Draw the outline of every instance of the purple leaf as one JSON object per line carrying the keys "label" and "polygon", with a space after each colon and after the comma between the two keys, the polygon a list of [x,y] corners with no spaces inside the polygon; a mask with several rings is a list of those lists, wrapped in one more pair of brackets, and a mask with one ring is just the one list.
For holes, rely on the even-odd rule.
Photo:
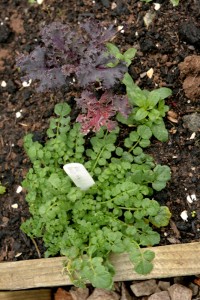
{"label": "purple leaf", "polygon": [[27,73],[27,75],[23,77],[23,80],[27,80],[26,81],[30,79],[34,80],[38,80],[40,83],[37,89],[38,92],[46,90],[50,88],[56,88],[57,86],[61,86],[65,84],[65,76],[61,73],[59,68],[54,67],[52,68],[48,68],[46,64],[46,51],[44,48],[38,47],[29,55],[22,55],[18,60],[18,65],[21,69],[22,71]]}
{"label": "purple leaf", "polygon": [[66,84],[73,75],[77,80],[80,86],[85,87],[93,84],[96,82],[100,82],[105,89],[109,88],[122,79],[127,69],[125,62],[121,62],[115,67],[111,68],[107,66],[108,63],[115,62],[115,58],[109,55],[106,46],[106,42],[116,34],[116,30],[111,26],[107,29],[105,29],[98,23],[94,21],[90,21],[81,25],[80,24],[82,30],[74,30],[71,26],[56,22],[53,23],[44,27],[41,32],[44,47],[38,47],[28,55],[21,56],[17,62],[23,72],[27,74],[25,78],[35,80],[39,82],[38,91],[43,91],[54,88],[58,88]]}
{"label": "purple leaf", "polygon": [[114,27],[113,25],[110,25],[108,29],[107,29],[102,26],[95,20],[90,20],[80,25],[86,32],[92,41],[96,41],[97,44],[99,44],[107,42],[109,40],[110,40],[116,35],[117,31]]}
{"label": "purple leaf", "polygon": [[107,89],[113,87],[115,83],[119,82],[127,71],[127,67],[124,63],[120,63],[115,67],[111,68],[106,66],[110,62],[114,62],[114,58],[105,55],[105,53],[101,53],[97,51],[95,53],[94,49],[92,53],[88,51],[88,54],[87,58],[83,58],[81,61],[76,73],[80,86],[86,87],[87,86],[92,83],[99,82],[101,82],[103,87]]}
{"label": "purple leaf", "polygon": [[128,117],[132,110],[132,106],[129,103],[128,97],[125,95],[113,95],[113,106],[115,107],[116,111],[121,113],[125,118],[129,118]]}

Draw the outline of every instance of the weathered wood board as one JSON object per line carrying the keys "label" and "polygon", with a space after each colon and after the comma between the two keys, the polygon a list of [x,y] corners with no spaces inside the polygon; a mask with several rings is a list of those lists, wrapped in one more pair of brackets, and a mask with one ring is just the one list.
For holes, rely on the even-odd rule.
{"label": "weathered wood board", "polygon": [[16,291],[12,291],[0,292],[0,300],[51,300],[51,289],[39,289],[35,290],[30,290]]}
{"label": "weathered wood board", "polygon": [[[129,259],[127,254],[113,255],[111,258],[113,264],[116,270],[115,281],[139,280],[153,278],[162,278],[200,274],[200,261],[199,257],[200,253],[200,242],[194,243],[162,246],[150,248],[155,252],[156,256],[154,260],[154,269],[149,275],[140,275],[133,271],[133,266]],[[62,256],[57,258],[40,259],[32,260],[0,263],[0,290],[18,290],[39,287],[51,287],[62,286],[71,284],[69,277],[62,272],[63,266],[66,259]]]}

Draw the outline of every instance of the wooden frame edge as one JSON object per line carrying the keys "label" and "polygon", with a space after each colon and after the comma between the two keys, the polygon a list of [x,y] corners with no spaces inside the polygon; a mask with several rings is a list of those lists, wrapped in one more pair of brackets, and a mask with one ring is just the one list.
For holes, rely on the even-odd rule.
{"label": "wooden frame edge", "polygon": [[[147,275],[140,275],[133,271],[133,266],[127,254],[112,255],[111,260],[116,270],[115,281],[141,280],[153,278],[163,278],[179,276],[196,275],[200,273],[200,261],[199,257],[200,249],[200,242],[194,242],[196,243],[180,244],[161,246],[149,248],[155,252],[154,267],[153,271]],[[66,259],[65,257],[59,257],[55,258],[46,258],[22,261],[10,262],[0,262],[0,290],[18,290],[34,288],[64,286],[72,284],[68,276],[62,272],[64,263]]]}

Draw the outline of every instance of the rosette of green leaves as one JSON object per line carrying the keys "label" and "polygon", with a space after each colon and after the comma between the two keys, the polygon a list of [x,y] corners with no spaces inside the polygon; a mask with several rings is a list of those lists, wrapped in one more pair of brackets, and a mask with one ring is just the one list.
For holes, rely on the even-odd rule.
{"label": "rosette of green leaves", "polygon": [[126,120],[122,115],[118,114],[118,120],[125,124],[132,125],[136,125],[143,124],[148,126],[154,136],[159,140],[163,142],[168,139],[168,132],[165,127],[163,119],[165,115],[169,108],[165,103],[164,99],[170,96],[173,92],[168,88],[161,88],[154,90],[150,92],[146,90],[141,90],[133,81],[132,77],[127,73],[126,73],[122,82],[125,84],[128,97],[129,101],[132,106],[132,111]]}

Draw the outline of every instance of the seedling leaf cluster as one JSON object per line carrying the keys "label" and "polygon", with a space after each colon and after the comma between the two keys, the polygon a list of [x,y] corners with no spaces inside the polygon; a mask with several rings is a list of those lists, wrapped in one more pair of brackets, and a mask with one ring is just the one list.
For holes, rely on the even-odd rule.
{"label": "seedling leaf cluster", "polygon": [[[59,253],[66,256],[66,263],[65,268],[75,285],[84,286],[89,280],[95,287],[106,288],[111,288],[113,284],[114,269],[109,259],[110,253],[128,253],[136,271],[141,274],[148,274],[153,268],[152,261],[155,253],[140,247],[159,244],[160,238],[158,233],[152,229],[152,225],[156,227],[167,226],[171,214],[166,206],[161,206],[152,197],[154,190],[159,191],[165,187],[167,182],[170,178],[170,169],[166,166],[156,165],[152,157],[143,152],[143,146],[146,147],[152,134],[148,126],[142,125],[127,135],[124,141],[124,145],[118,145],[119,141],[120,131],[118,127],[110,133],[103,126],[86,144],[85,137],[81,132],[79,122],[71,125],[69,116],[70,108],[67,103],[60,103],[55,106],[56,117],[51,120],[47,134],[48,138],[45,145],[33,141],[31,133],[26,136],[24,142],[25,149],[33,165],[23,182],[23,187],[28,190],[27,199],[32,217],[22,224],[22,229],[31,237],[42,237],[47,248],[46,257],[55,255]],[[64,171],[62,166],[70,162],[77,162],[83,164],[95,181],[95,185],[84,191],[75,186],[70,178]]]}
{"label": "seedling leaf cluster", "polygon": [[6,191],[6,189],[1,183],[0,181],[0,195],[4,194]]}

